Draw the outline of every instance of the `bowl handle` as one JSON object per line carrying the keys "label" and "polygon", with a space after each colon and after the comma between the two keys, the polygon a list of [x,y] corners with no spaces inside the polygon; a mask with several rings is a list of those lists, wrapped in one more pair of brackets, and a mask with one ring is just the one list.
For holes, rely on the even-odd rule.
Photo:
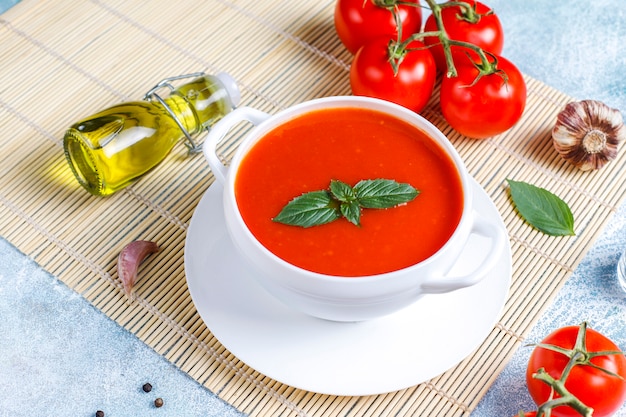
{"label": "bowl handle", "polygon": [[432,278],[423,283],[421,287],[423,293],[443,293],[452,291],[477,284],[494,268],[502,253],[507,237],[504,228],[503,228],[488,220],[475,211],[473,212],[473,225],[470,234],[474,234],[490,238],[491,240],[491,245],[488,250],[487,255],[480,265],[473,271],[465,275],[453,277],[446,277],[445,274],[437,274]]}
{"label": "bowl handle", "polygon": [[217,153],[217,147],[222,140],[231,129],[238,123],[244,121],[248,121],[255,125],[257,125],[269,118],[271,115],[253,108],[244,106],[236,109],[226,115],[211,128],[203,144],[203,153],[215,177],[220,183],[225,184],[226,180],[227,169],[220,159]]}

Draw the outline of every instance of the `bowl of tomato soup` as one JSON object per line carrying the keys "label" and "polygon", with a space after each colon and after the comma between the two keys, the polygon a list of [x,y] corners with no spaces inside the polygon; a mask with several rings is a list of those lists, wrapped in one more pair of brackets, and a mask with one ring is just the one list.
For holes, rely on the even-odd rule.
{"label": "bowl of tomato soup", "polygon": [[[323,98],[304,102],[272,115],[250,107],[241,107],[230,113],[211,129],[202,149],[218,184],[223,187],[223,206],[227,230],[243,262],[248,262],[261,286],[285,304],[308,315],[334,321],[362,321],[393,313],[413,303],[425,294],[447,292],[477,284],[495,264],[505,241],[504,233],[495,221],[481,217],[472,207],[471,179],[459,155],[441,131],[416,113],[390,102],[366,97],[345,96]],[[492,243],[485,248],[485,258],[479,266],[461,276],[449,276],[448,272],[459,257],[472,233],[488,237]],[[242,121],[255,125],[246,135],[228,166],[224,165],[217,153],[218,144]]]}

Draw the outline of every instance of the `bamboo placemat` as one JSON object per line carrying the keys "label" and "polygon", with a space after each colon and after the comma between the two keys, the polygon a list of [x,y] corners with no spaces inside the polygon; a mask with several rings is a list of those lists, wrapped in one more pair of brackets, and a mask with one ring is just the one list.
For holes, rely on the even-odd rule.
{"label": "bamboo placemat", "polygon": [[[212,73],[225,70],[236,78],[243,93],[242,103],[273,113],[301,101],[322,96],[350,94],[348,71],[351,57],[336,38],[332,22],[334,0],[301,2],[248,0],[234,1],[25,0],[0,17],[0,50],[2,54],[0,93],[0,232],[11,243],[196,380],[245,413],[261,416],[469,415],[581,259],[624,196],[625,164],[624,154],[599,172],[583,173],[561,161],[551,146],[550,133],[556,114],[571,98],[529,77],[528,107],[520,124],[504,134],[482,142],[462,138],[444,123],[434,99],[423,114],[451,138],[472,173],[496,204],[508,228],[513,256],[513,281],[503,315],[485,342],[469,358],[439,377],[406,390],[370,397],[336,397],[301,391],[269,379],[246,366],[221,346],[199,317],[187,291],[183,260],[185,235],[195,207],[213,179],[202,156],[188,158],[182,145],[159,167],[135,185],[107,199],[90,196],[76,184],[63,157],[61,138],[67,125],[108,105],[140,97],[164,77],[203,70]],[[506,177],[548,188],[571,204],[576,220],[577,237],[555,238],[540,234],[522,222],[512,207],[506,187]],[[117,276],[116,256],[125,244],[136,239],[156,240],[163,250],[142,265],[137,300],[132,306],[127,303]],[[230,157],[239,139],[235,137],[223,149],[225,158]]]}

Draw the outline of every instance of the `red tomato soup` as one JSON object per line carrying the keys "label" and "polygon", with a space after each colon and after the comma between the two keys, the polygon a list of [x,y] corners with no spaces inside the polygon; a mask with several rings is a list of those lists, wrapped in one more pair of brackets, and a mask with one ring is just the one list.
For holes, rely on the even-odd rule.
{"label": "red tomato soup", "polygon": [[[351,277],[366,276],[389,272],[413,265],[433,255],[451,236],[459,223],[463,206],[463,198],[460,176],[452,160],[436,142],[420,130],[401,120],[377,111],[355,108],[310,111],[270,131],[254,145],[241,162],[235,181],[236,201],[244,221],[258,241],[277,256],[292,264],[308,270],[330,275]],[[277,223],[272,220],[290,200],[306,192],[328,189],[331,180],[340,180],[352,186],[365,179],[388,179],[410,184],[421,193],[412,201],[391,209],[362,209],[360,228],[343,218],[327,224],[305,228]]]}

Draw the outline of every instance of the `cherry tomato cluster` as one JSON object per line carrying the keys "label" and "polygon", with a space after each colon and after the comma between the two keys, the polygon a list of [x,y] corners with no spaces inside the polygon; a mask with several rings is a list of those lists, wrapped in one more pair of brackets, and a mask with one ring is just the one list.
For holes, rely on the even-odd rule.
{"label": "cherry tomato cluster", "polygon": [[538,406],[538,410],[519,413],[525,417],[550,415],[554,417],[573,417],[583,415],[592,415],[596,417],[607,417],[613,415],[622,405],[626,399],[626,356],[612,341],[602,334],[587,327],[587,323],[583,323],[579,326],[568,326],[557,329],[536,345],[529,359],[526,378],[529,392]]}
{"label": "cherry tomato cluster", "polygon": [[508,130],[521,118],[526,102],[526,86],[523,76],[516,66],[501,55],[504,42],[504,33],[498,16],[486,5],[474,0],[451,1],[437,4],[434,0],[425,0],[431,12],[422,28],[422,10],[419,0],[337,0],[334,21],[338,36],[349,51],[354,54],[350,72],[350,82],[353,94],[379,98],[399,104],[419,113],[424,109],[433,94],[438,73],[443,75],[439,99],[442,114],[451,126],[461,134],[478,139],[490,137]]}

